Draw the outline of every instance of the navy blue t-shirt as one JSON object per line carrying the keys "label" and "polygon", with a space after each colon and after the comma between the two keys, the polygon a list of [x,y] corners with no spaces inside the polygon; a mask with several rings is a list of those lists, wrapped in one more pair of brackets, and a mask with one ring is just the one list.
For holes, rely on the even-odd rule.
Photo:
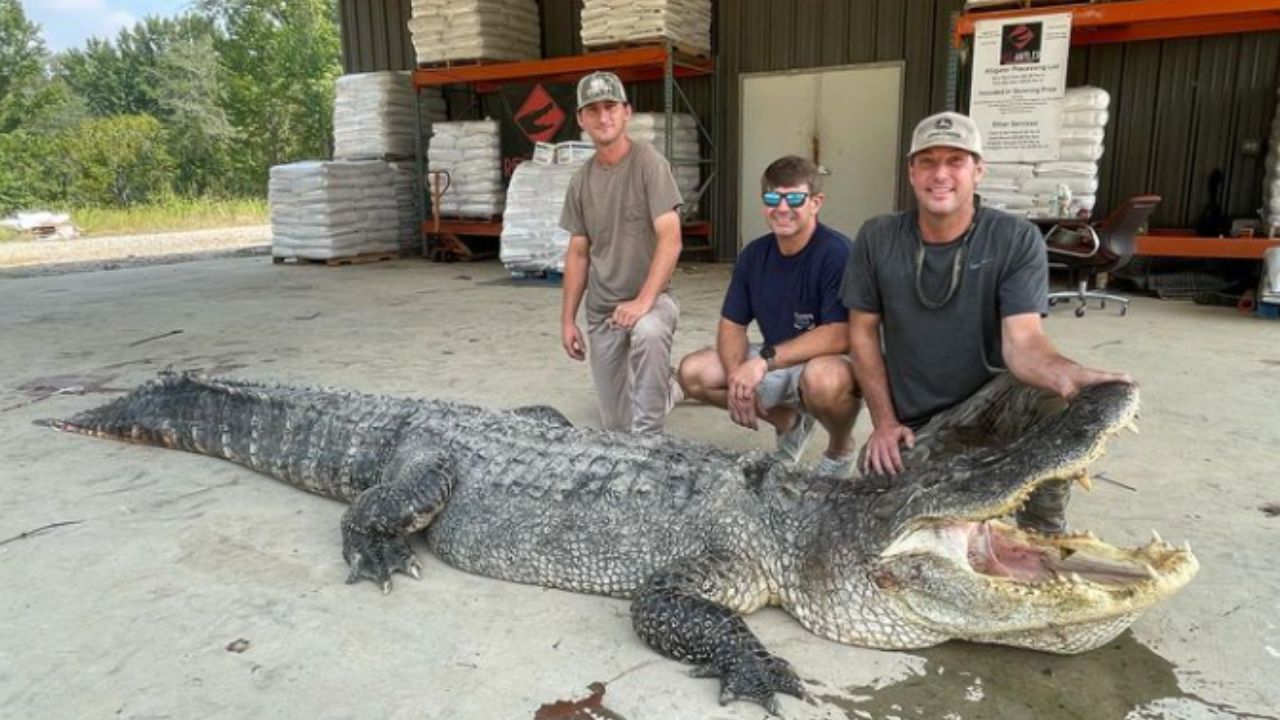
{"label": "navy blue t-shirt", "polygon": [[722,308],[722,317],[743,327],[756,320],[766,344],[778,345],[820,325],[847,321],[848,311],[842,303],[840,294],[841,282],[852,243],[846,236],[820,223],[804,249],[792,256],[784,256],[779,250],[775,235],[771,233],[753,240],[739,253]]}

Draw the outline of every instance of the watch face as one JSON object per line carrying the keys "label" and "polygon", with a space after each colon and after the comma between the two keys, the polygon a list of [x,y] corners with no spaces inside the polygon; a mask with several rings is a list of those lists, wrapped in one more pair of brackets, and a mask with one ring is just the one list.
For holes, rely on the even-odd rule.
{"label": "watch face", "polygon": [[759,354],[764,359],[769,360],[774,358],[776,351],[774,347],[770,345],[767,345],[762,347]]}

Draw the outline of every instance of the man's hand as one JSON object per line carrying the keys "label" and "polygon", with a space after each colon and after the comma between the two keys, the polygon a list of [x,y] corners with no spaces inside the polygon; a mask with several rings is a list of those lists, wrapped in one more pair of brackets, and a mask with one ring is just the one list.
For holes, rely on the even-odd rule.
{"label": "man's hand", "polygon": [[1076,365],[1059,377],[1054,390],[1065,399],[1070,400],[1084,388],[1091,385],[1107,382],[1117,381],[1133,384],[1133,379],[1126,373],[1094,369]]}
{"label": "man's hand", "polygon": [[756,390],[767,372],[767,361],[757,357],[743,362],[729,375],[727,393],[728,404],[731,417],[735,423],[754,430],[758,428],[757,419]]}
{"label": "man's hand", "polygon": [[895,421],[876,426],[867,442],[864,452],[864,463],[862,469],[864,473],[868,472],[895,475],[903,471],[904,465],[901,457],[900,444],[905,444],[909,449],[914,446],[915,437],[911,429]]}
{"label": "man's hand", "polygon": [[651,300],[647,301],[639,298],[617,305],[609,320],[614,326],[624,329],[632,329],[638,320],[652,309],[654,302]]}
{"label": "man's hand", "polygon": [[572,359],[582,361],[586,358],[585,344],[581,333],[576,322],[563,323],[561,332],[562,338],[562,345],[567,355]]}

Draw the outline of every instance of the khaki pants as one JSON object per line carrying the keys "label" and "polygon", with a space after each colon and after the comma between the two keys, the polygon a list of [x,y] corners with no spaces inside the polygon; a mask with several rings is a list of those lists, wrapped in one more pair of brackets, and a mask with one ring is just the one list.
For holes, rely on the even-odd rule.
{"label": "khaki pants", "polygon": [[679,312],[679,305],[670,294],[661,294],[652,309],[629,330],[614,327],[605,321],[588,325],[589,360],[604,429],[639,433],[658,433],[662,431],[664,419],[674,402],[672,387],[675,383],[671,369],[671,349]]}

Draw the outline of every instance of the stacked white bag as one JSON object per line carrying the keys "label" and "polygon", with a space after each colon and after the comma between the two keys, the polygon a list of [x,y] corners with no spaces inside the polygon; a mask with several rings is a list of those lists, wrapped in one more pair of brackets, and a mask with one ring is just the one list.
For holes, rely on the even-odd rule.
{"label": "stacked white bag", "polygon": [[541,57],[541,38],[539,12],[536,0],[412,0],[411,15],[408,26],[419,63],[432,63],[455,60],[516,60],[537,59]]}
{"label": "stacked white bag", "polygon": [[[396,157],[409,158],[414,155],[415,97],[408,72],[393,71],[352,74],[339,77],[335,86],[334,117],[334,159],[359,159]],[[421,93],[424,126],[446,117],[446,105],[439,89],[426,88]]]}
{"label": "stacked white bag", "polygon": [[500,244],[500,258],[506,268],[514,274],[552,270],[562,272],[570,235],[558,225],[572,174],[594,154],[582,148],[580,143],[562,143],[569,151],[557,152],[557,148],[546,146],[548,152],[535,152],[533,160],[519,165],[513,174],[508,188]]}
{"label": "stacked white bag", "polygon": [[398,251],[398,218],[392,171],[386,162],[379,160],[363,161],[308,161],[276,166],[270,170],[268,191],[272,229],[272,255],[281,258],[331,259],[369,253]]}
{"label": "stacked white bag", "polygon": [[1277,93],[1278,102],[1275,116],[1271,127],[1270,148],[1266,157],[1266,177],[1264,187],[1263,205],[1261,214],[1264,225],[1264,233],[1269,237],[1280,237],[1280,89]]}
{"label": "stacked white bag", "polygon": [[[696,199],[701,179],[699,159],[700,155],[697,125],[693,116],[686,113],[673,113],[672,118],[672,152],[669,159],[681,196],[686,202],[684,210],[686,214],[696,211]],[[650,142],[660,153],[666,153],[666,134],[665,115],[661,113],[637,113],[633,114],[628,126],[628,136],[634,141]],[[583,131],[582,136],[583,141],[590,141],[589,135]]]}
{"label": "stacked white bag", "polygon": [[696,55],[709,55],[711,47],[711,0],[584,0],[581,17],[582,27],[581,34],[584,47],[595,47],[625,42],[641,42],[665,39]]}
{"label": "stacked white bag", "polygon": [[389,162],[388,167],[392,175],[393,193],[397,213],[396,236],[401,253],[405,255],[421,254],[422,232],[418,207],[415,201],[416,191],[414,180],[415,167],[412,160],[400,162]]}
{"label": "stacked white bag", "polygon": [[1090,217],[1095,205],[1098,186],[1098,163],[1104,152],[1105,126],[1108,120],[1109,94],[1100,87],[1067,88],[1063,104],[1059,160],[1039,163],[988,163],[986,175],[979,185],[979,191],[985,204],[1018,216],[1030,218]]}
{"label": "stacked white bag", "polygon": [[448,172],[448,186],[441,198],[440,213],[442,217],[463,217],[480,218],[502,214],[504,209],[505,195],[502,176],[501,147],[498,122],[494,120],[435,122],[427,153],[428,176],[426,190],[429,197],[431,192],[431,172]]}

